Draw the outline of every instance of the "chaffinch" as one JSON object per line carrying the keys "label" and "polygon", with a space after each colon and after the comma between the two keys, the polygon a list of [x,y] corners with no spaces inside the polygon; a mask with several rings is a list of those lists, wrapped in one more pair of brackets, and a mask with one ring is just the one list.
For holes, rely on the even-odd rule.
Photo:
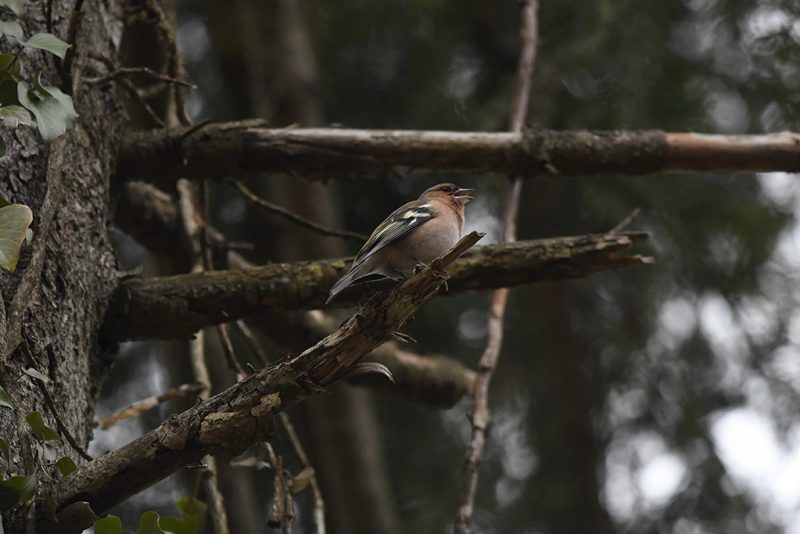
{"label": "chaffinch", "polygon": [[420,264],[426,264],[451,249],[462,236],[464,217],[464,207],[471,199],[472,189],[463,189],[449,183],[443,183],[432,187],[423,192],[419,198],[400,207],[378,225],[356,256],[348,272],[333,285],[326,304],[330,302],[344,289],[357,282],[376,275],[396,280],[408,278]]}

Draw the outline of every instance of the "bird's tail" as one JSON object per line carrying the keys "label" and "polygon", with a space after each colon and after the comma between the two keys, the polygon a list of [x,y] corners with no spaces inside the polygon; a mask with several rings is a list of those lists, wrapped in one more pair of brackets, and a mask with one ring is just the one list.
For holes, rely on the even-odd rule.
{"label": "bird's tail", "polygon": [[361,265],[352,268],[334,284],[330,291],[328,298],[326,301],[326,305],[330,303],[339,293],[348,287],[362,275],[361,270]]}

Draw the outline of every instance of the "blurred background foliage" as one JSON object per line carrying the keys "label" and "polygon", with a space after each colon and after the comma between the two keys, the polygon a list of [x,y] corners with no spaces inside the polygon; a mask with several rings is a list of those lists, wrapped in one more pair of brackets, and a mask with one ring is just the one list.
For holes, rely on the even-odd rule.
{"label": "blurred background foliage", "polygon": [[[595,276],[591,279],[513,290],[505,327],[506,341],[491,393],[494,418],[481,472],[475,532],[518,533],[622,532],[657,533],[800,532],[800,429],[797,411],[800,382],[800,229],[800,187],[790,174],[662,175],[640,177],[556,176],[526,182],[519,225],[520,239],[607,231],[637,207],[643,211],[632,227],[652,232],[646,251],[658,259],[655,266]],[[506,130],[518,50],[517,2],[231,0],[222,9],[218,2],[195,0],[171,3],[190,78],[200,86],[188,99],[195,120],[227,121],[262,116],[274,126],[344,125],[349,127],[469,130]],[[550,128],[639,129],[755,134],[798,128],[800,8],[795,0],[567,1],[543,1],[539,11],[540,39],[528,123]],[[313,454],[327,501],[332,532],[448,532],[457,507],[459,471],[469,432],[466,402],[440,412],[388,395],[345,387],[293,413]],[[249,181],[267,198],[321,221],[366,233],[396,206],[444,178],[479,190],[468,210],[467,225],[497,239],[504,176],[407,176],[400,170],[365,182],[309,184],[297,179],[270,175]],[[316,236],[256,211],[229,188],[217,185],[212,196],[213,222],[232,239],[256,245],[246,256],[258,263],[354,253],[356,245]],[[465,294],[432,302],[409,328],[419,353],[444,353],[474,368],[485,341],[486,294]],[[180,343],[137,343],[126,346],[100,407],[105,411],[187,379]],[[233,468],[223,473],[235,532],[265,532],[272,474]],[[168,480],[120,508],[131,517],[137,509],[168,507],[195,475]],[[161,413],[96,434],[94,453],[114,447],[150,427],[176,406],[167,405]],[[118,234],[122,258],[155,273],[178,269]],[[301,496],[299,530],[309,532],[308,497]],[[231,379],[220,364],[214,386],[223,388]],[[145,32],[133,27],[127,40],[135,43]]]}

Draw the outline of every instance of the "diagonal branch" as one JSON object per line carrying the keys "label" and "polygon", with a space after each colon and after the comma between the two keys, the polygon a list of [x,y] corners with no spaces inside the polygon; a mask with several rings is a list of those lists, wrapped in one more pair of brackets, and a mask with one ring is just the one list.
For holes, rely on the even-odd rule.
{"label": "diagonal branch", "polygon": [[253,443],[263,440],[272,432],[275,416],[289,407],[318,392],[348,372],[362,357],[403,327],[422,306],[438,294],[440,287],[448,277],[444,269],[482,236],[473,232],[461,240],[455,248],[390,291],[374,294],[363,302],[356,313],[341,325],[338,330],[297,356],[291,356],[270,367],[257,372],[222,392],[163,422],[158,428],[120,448],[79,467],[70,477],[61,480],[54,490],[53,499],[57,509],[80,500],[88,502],[95,513],[102,514],[116,504],[162,479],[181,467],[195,463],[208,454],[232,457],[239,454]]}
{"label": "diagonal branch", "polygon": [[[104,337],[114,340],[138,339],[151,337],[172,338],[189,336],[201,327],[256,315],[282,315],[290,311],[323,307],[330,287],[349,265],[346,259],[264,265],[250,269],[219,271],[130,280],[121,285],[111,302],[103,332]],[[450,275],[449,292],[454,293],[470,290],[517,286],[544,281],[578,278],[597,272],[650,263],[652,259],[636,255],[626,256],[621,252],[647,237],[646,233],[624,233],[616,235],[593,235],[525,241],[512,244],[478,247],[457,261],[448,269]],[[374,289],[370,284],[344,292],[336,302],[339,307],[353,304],[365,292]]]}
{"label": "diagonal branch", "polygon": [[640,174],[705,171],[720,172],[775,171],[797,172],[800,168],[800,134],[788,132],[759,135],[711,135],[691,133],[668,133],[656,130],[606,131],[560,131],[533,129],[507,133],[305,128],[268,129],[253,121],[209,124],[200,132],[185,139],[186,127],[128,133],[121,146],[117,166],[117,180],[147,179],[169,185],[181,177],[217,179],[221,176],[236,176],[265,172],[280,172],[320,179],[349,179],[374,177],[378,174],[400,170],[460,172],[478,174],[493,172],[527,177],[552,174],[575,175]]}

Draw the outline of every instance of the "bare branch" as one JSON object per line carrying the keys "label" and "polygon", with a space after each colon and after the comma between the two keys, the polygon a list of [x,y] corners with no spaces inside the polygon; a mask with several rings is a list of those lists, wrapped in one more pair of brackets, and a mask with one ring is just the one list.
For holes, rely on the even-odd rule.
{"label": "bare branch", "polygon": [[[230,270],[131,280],[121,284],[110,305],[103,334],[107,339],[118,340],[158,337],[164,338],[187,337],[204,326],[226,322],[254,315],[282,315],[290,311],[323,308],[330,286],[343,274],[348,264],[347,258],[310,262],[278,263],[240,270]],[[625,256],[620,253],[648,236],[644,233],[625,233],[613,236],[594,235],[526,241],[513,244],[478,247],[450,266],[449,293],[531,284],[543,281],[584,277],[592,273],[649,263],[651,259],[638,256]],[[333,305],[344,306],[353,304],[363,294],[391,284],[385,282],[358,286],[343,292]]]}
{"label": "bare branch", "polygon": [[235,180],[231,180],[235,186],[249,201],[271,213],[278,215],[291,222],[299,226],[326,236],[337,237],[359,241],[366,241],[369,237],[355,232],[347,231],[343,231],[313,222],[280,206],[267,201],[258,196],[248,188],[240,181]]}
{"label": "bare branch", "polygon": [[[470,416],[472,435],[462,469],[462,487],[460,503],[453,530],[458,534],[467,534],[471,531],[470,527],[478,483],[478,465],[481,458],[490,416],[488,400],[490,382],[502,349],[504,317],[508,299],[509,288],[502,288],[492,292],[487,317],[487,343],[480,359],[474,387],[473,406]],[[510,129],[512,133],[521,133],[528,106],[530,87],[537,45],[537,22],[538,0],[522,1],[521,12],[522,23],[520,32],[522,40],[516,87],[512,108]],[[522,184],[522,178],[516,177],[507,185],[501,242],[512,243],[516,241],[516,230]]]}
{"label": "bare branch", "polygon": [[388,171],[443,171],[479,174],[493,172],[526,177],[557,174],[569,175],[648,174],[663,172],[739,172],[776,171],[797,172],[800,168],[800,134],[789,132],[760,135],[708,135],[692,133],[666,133],[662,131],[558,131],[528,128],[520,133],[506,133],[304,128],[266,129],[258,122],[210,124],[192,138],[182,139],[185,128],[128,133],[121,146],[117,168],[117,180],[144,179],[171,185],[180,176],[217,179],[222,176],[237,176],[266,172],[281,172],[319,179],[341,179],[372,178]]}
{"label": "bare branch", "polygon": [[116,411],[105,417],[98,422],[98,426],[101,430],[105,430],[124,420],[137,417],[161,404],[166,401],[185,397],[197,393],[201,393],[205,388],[204,384],[196,383],[184,384],[176,387],[170,388],[158,395],[151,396],[147,398],[137,401],[121,409]]}
{"label": "bare branch", "polygon": [[461,240],[455,248],[390,291],[374,294],[363,302],[356,313],[335,332],[297,356],[289,356],[278,363],[247,377],[233,386],[182,413],[171,417],[154,430],[122,447],[79,467],[71,476],[61,480],[54,489],[53,498],[57,509],[79,500],[86,500],[97,514],[102,514],[112,506],[158,481],[183,466],[196,462],[209,453],[232,457],[241,453],[253,443],[264,440],[271,432],[274,416],[334,382],[366,354],[388,339],[392,332],[400,330],[418,309],[438,294],[440,287],[448,276],[444,269],[481,237],[474,232]]}
{"label": "bare branch", "polygon": [[100,84],[105,83],[123,78],[128,78],[138,76],[143,76],[159,82],[170,84],[175,84],[190,88],[197,88],[194,84],[159,73],[147,67],[118,67],[107,74],[97,77],[85,78],[83,81],[90,84]]}

